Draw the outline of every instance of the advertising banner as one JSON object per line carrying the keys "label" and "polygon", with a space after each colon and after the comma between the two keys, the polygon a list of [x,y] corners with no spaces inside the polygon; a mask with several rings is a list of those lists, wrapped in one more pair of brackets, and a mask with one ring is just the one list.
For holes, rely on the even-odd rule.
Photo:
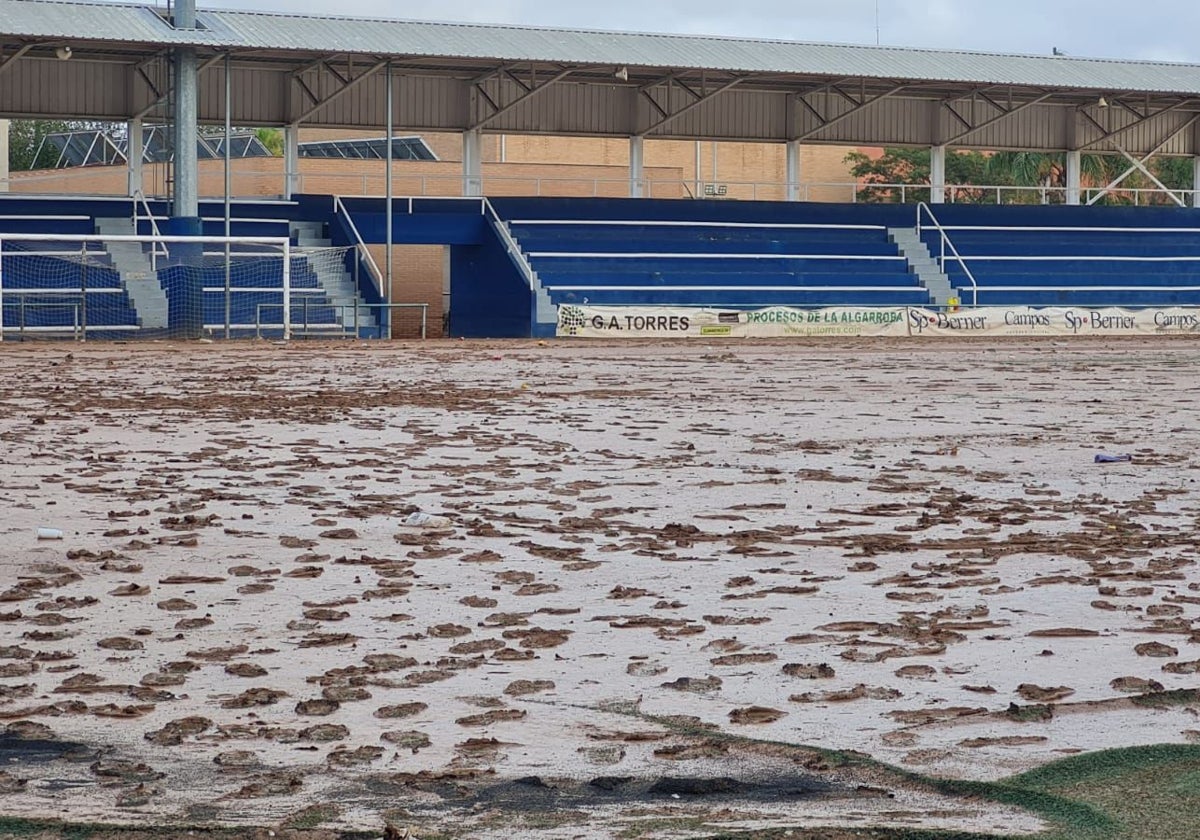
{"label": "advertising banner", "polygon": [[1034,336],[1200,334],[1200,309],[1178,307],[1147,309],[1056,307],[984,307],[946,312],[914,307],[833,307],[817,309],[774,307],[752,310],[683,307],[585,306],[559,306],[557,332],[559,337],[615,338],[730,338],[845,337]]}
{"label": "advertising banner", "polygon": [[599,338],[741,337],[886,336],[905,336],[909,334],[906,309],[891,307],[846,307],[815,309],[776,307],[754,310],[725,310],[709,308],[559,306],[557,335]]}

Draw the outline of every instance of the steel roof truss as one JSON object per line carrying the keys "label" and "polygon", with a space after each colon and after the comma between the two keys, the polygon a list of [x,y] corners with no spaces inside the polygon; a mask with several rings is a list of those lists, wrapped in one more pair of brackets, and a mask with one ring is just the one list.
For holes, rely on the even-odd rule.
{"label": "steel roof truss", "polygon": [[1051,92],[1045,92],[1032,99],[1004,110],[999,114],[972,126],[966,130],[946,140],[944,145],[953,145],[974,134],[998,123],[1049,99],[1055,94]]}
{"label": "steel roof truss", "polygon": [[966,129],[972,129],[974,128],[973,124],[958,112],[953,106],[950,101],[942,101],[942,106],[947,111]]}
{"label": "steel roof truss", "polygon": [[[289,122],[294,125],[302,122],[350,91],[358,87],[367,79],[377,73],[388,65],[388,60],[384,59],[377,62],[357,75],[347,79],[333,69],[328,62],[322,62],[321,69],[325,70],[342,83],[334,92],[314,103]],[[299,81],[295,77],[293,81]]]}
{"label": "steel roof truss", "polygon": [[[886,99],[904,90],[909,85],[905,84],[899,84],[885,92],[865,100],[849,110],[829,119],[824,120],[820,125],[807,131],[800,133],[796,139],[803,140],[819,133],[833,126],[878,102]],[[820,119],[820,115],[812,105],[807,102],[806,94],[797,98],[811,112]]]}
{"label": "steel roof truss", "polygon": [[[483,129],[505,114],[526,103],[568,76],[577,69],[573,67],[564,67],[548,79],[540,84],[534,82],[535,75],[531,73],[531,86],[518,81],[518,85],[525,92],[501,106],[490,97],[480,84],[474,86],[493,109],[489,115],[475,122],[470,128],[474,130]],[[502,75],[508,76],[511,72],[503,69]]]}
{"label": "steel roof truss", "polygon": [[738,76],[733,78],[711,91],[706,93],[679,109],[668,113],[644,129],[638,132],[639,136],[646,136],[725,93],[744,81],[745,77]]}
{"label": "steel roof truss", "polygon": [[1092,205],[1114,189],[1135,171],[1140,171],[1171,197],[1179,206],[1184,207],[1185,203],[1176,193],[1165,186],[1145,165],[1155,155],[1179,134],[1193,126],[1200,118],[1200,114],[1192,116],[1187,122],[1173,131],[1154,148],[1140,159],[1136,159],[1124,148],[1118,144],[1116,149],[1132,164],[1124,172],[1089,199],[1088,206]]}
{"label": "steel roof truss", "polygon": [[[130,117],[135,120],[143,118],[165,102],[173,89],[170,85],[165,92],[159,90],[150,79],[140,65],[138,69],[139,74],[154,95],[154,99]],[[197,77],[216,64],[224,59],[224,54],[217,54],[200,63],[197,69]]]}
{"label": "steel roof truss", "polygon": [[34,47],[33,43],[25,43],[16,51],[12,55],[0,62],[0,73],[2,73]]}
{"label": "steel roof truss", "polygon": [[1086,120],[1101,132],[1101,136],[1093,139],[1081,145],[1079,149],[1084,150],[1108,141],[1117,136],[1140,126],[1160,116],[1180,109],[1194,100],[1188,99],[1182,99],[1160,109],[1149,113],[1126,125],[1112,130],[1102,125],[1089,113],[1085,110],[1080,111]]}

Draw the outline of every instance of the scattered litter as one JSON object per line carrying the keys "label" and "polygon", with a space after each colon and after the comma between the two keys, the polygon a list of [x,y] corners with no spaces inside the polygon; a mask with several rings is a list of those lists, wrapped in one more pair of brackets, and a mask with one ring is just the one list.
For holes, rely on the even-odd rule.
{"label": "scattered litter", "polygon": [[1100,464],[1126,462],[1131,462],[1134,458],[1129,454],[1119,454],[1097,453],[1094,458],[1094,463]]}
{"label": "scattered litter", "polygon": [[51,528],[46,528],[45,527],[37,529],[37,539],[42,540],[62,540],[64,535],[62,530]]}
{"label": "scattered litter", "polygon": [[451,522],[449,518],[442,516],[438,516],[422,512],[414,512],[407,517],[404,522],[404,526],[414,528],[420,528],[432,530],[450,528]]}

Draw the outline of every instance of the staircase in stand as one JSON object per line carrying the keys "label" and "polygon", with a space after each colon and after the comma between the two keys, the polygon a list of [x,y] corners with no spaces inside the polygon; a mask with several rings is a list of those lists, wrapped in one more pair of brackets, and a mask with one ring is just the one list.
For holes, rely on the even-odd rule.
{"label": "staircase in stand", "polygon": [[[149,258],[139,242],[105,240],[103,244],[137,313],[139,323],[143,330],[165,330],[168,326],[168,298],[153,269]],[[103,236],[129,236],[135,233],[132,220],[127,217],[96,219],[96,232]]]}
{"label": "staircase in stand", "polygon": [[[310,258],[309,262],[322,288],[333,305],[337,307],[338,317],[344,331],[350,332],[354,331],[356,310],[359,335],[375,333],[378,322],[374,311],[365,305],[357,290],[352,275],[345,269],[344,260]],[[296,247],[304,251],[332,248],[331,240],[323,236],[323,224],[319,222],[291,222],[290,231]]]}
{"label": "staircase in stand", "polygon": [[950,299],[955,296],[948,277],[942,270],[936,259],[932,257],[926,245],[920,238],[915,228],[888,228],[889,239],[896,244],[902,256],[907,260],[910,271],[930,293],[931,301],[935,307],[942,308],[948,306]]}

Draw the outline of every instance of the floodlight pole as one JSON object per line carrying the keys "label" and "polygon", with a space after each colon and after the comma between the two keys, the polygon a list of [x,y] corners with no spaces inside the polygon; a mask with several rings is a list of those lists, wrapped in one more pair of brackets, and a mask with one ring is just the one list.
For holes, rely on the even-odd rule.
{"label": "floodlight pole", "polygon": [[390,61],[386,68],[386,162],[385,185],[386,198],[385,283],[384,302],[389,305],[383,311],[386,327],[381,331],[384,338],[390,340],[392,336],[392,311],[391,307],[393,291],[393,149],[394,126],[393,111],[393,75]]}
{"label": "floodlight pole", "polygon": [[224,134],[224,234],[226,238],[224,267],[225,271],[225,339],[231,338],[231,258],[229,238],[231,234],[231,99],[232,92],[231,71],[231,56],[227,52],[224,57],[225,109]]}

